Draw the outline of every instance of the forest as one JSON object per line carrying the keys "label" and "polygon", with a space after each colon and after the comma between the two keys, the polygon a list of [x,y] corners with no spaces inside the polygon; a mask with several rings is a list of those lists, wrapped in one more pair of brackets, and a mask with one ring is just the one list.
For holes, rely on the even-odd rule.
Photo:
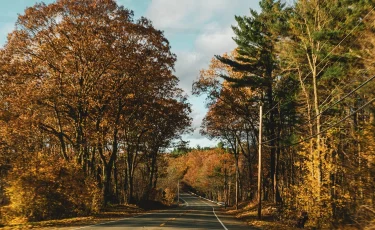
{"label": "forest", "polygon": [[[375,181],[374,134],[374,53],[375,49],[374,28],[375,14],[373,1],[345,1],[303,0],[296,1],[290,6],[281,1],[263,0],[260,3],[261,11],[250,10],[250,16],[235,16],[237,24],[232,27],[237,48],[225,54],[215,56],[208,68],[201,71],[199,78],[193,85],[193,92],[197,95],[206,95],[209,110],[204,119],[201,132],[211,138],[220,139],[232,154],[234,161],[235,177],[231,179],[232,185],[236,184],[237,192],[230,197],[235,196],[237,201],[257,199],[258,189],[261,195],[261,200],[273,202],[277,207],[280,219],[290,218],[300,212],[307,212],[309,220],[309,225],[316,228],[335,228],[341,224],[369,224],[374,218]],[[222,184],[221,189],[216,191],[216,195],[228,193],[228,184]],[[261,152],[261,165],[257,162]]]}
{"label": "forest", "polygon": [[181,181],[185,188],[237,208],[240,202],[270,202],[277,208],[277,218],[281,220],[294,219],[301,211],[308,214],[308,226],[320,229],[352,224],[362,227],[375,225],[375,61],[375,2],[371,0],[295,0],[291,5],[279,0],[260,0],[260,11],[250,9],[249,15],[235,16],[236,24],[232,26],[236,49],[214,56],[209,66],[199,72],[191,90],[195,96],[204,96],[208,111],[203,121],[200,133],[221,143],[215,148],[190,148],[183,140],[177,147],[172,144],[191,131],[191,106],[186,95],[178,85],[179,79],[174,70],[177,58],[163,32],[155,28],[148,18],[134,19],[134,13],[111,0],[59,0],[51,4],[40,3],[26,9],[18,18],[15,28],[8,36],[6,44],[0,50],[0,215],[2,224],[18,218],[27,221],[35,221],[87,215],[113,204],[136,204],[140,206],[154,202],[170,205],[176,201],[177,181]]}

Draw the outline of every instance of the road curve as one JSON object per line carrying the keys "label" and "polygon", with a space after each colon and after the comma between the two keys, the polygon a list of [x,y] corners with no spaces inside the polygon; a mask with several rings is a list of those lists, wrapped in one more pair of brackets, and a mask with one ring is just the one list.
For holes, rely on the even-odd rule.
{"label": "road curve", "polygon": [[76,230],[87,230],[91,229],[98,230],[114,230],[118,229],[133,230],[141,229],[144,230],[187,230],[191,229],[208,230],[235,230],[250,229],[245,224],[231,217],[226,216],[222,216],[217,212],[218,206],[214,203],[199,198],[186,193],[184,193],[179,196],[185,203],[184,205],[178,208],[166,210],[154,213],[146,214],[121,220],[104,223],[101,224],[76,228]]}

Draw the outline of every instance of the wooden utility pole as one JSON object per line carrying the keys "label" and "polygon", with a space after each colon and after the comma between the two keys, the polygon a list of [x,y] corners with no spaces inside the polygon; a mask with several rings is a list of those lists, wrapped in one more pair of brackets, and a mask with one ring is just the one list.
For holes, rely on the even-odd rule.
{"label": "wooden utility pole", "polygon": [[236,183],[235,182],[236,190],[235,189],[236,197],[236,202],[235,207],[236,205],[236,210],[238,210],[239,193],[239,189],[238,176],[238,170],[237,168],[239,167],[236,167],[236,173],[235,177]]}
{"label": "wooden utility pole", "polygon": [[261,163],[262,163],[261,159],[262,141],[262,103],[260,106],[259,125],[259,131],[258,150],[258,218],[260,221],[262,217],[261,214],[261,182],[262,178]]}
{"label": "wooden utility pole", "polygon": [[237,211],[238,209],[239,192],[239,183],[238,166],[239,150],[239,141],[237,136],[236,139],[236,146],[234,151],[237,151],[237,153],[235,153],[236,158],[235,171],[236,169],[235,176],[235,206]]}
{"label": "wooden utility pole", "polygon": [[177,203],[179,206],[179,186],[180,188],[179,183],[179,179],[178,181],[177,188],[178,192],[177,190],[178,194],[178,198]]}
{"label": "wooden utility pole", "polygon": [[228,204],[228,191],[227,186],[228,188],[227,183],[227,173],[226,162],[226,158],[224,161],[224,206],[225,210]]}

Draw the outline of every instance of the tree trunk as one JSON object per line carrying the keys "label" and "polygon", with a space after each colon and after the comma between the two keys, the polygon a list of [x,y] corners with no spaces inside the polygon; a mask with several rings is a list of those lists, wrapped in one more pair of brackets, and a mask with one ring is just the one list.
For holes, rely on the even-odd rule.
{"label": "tree trunk", "polygon": [[112,195],[111,192],[111,179],[112,167],[107,164],[104,164],[103,170],[104,178],[104,198],[104,204],[107,205],[111,200]]}
{"label": "tree trunk", "polygon": [[156,168],[157,154],[158,150],[156,151],[154,151],[156,152],[152,154],[151,165],[151,167],[149,179],[149,192],[151,192],[152,191],[153,185],[155,174]]}
{"label": "tree trunk", "polygon": [[127,187],[128,185],[127,194],[127,203],[130,204],[134,203],[133,190],[133,177],[134,167],[133,163],[134,153],[128,152],[127,163]]}
{"label": "tree trunk", "polygon": [[267,77],[270,82],[267,91],[267,95],[268,103],[271,109],[272,110],[269,113],[270,115],[267,127],[268,132],[269,130],[271,140],[270,141],[271,148],[270,151],[271,151],[270,156],[270,178],[272,182],[272,192],[273,202],[276,203],[277,201],[276,191],[277,181],[277,177],[276,172],[277,174],[276,165],[277,165],[276,160],[276,150],[275,146],[276,144],[275,119],[274,121],[275,113],[275,109],[272,109],[274,107],[273,102],[274,104],[273,97],[272,75],[272,73],[270,70],[268,74],[267,72]]}

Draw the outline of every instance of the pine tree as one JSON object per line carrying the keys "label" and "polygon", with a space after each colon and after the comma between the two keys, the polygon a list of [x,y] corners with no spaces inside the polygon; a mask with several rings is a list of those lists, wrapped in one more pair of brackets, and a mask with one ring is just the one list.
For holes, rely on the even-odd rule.
{"label": "pine tree", "polygon": [[[276,54],[275,45],[279,40],[280,36],[286,25],[286,19],[285,14],[286,10],[285,5],[281,1],[267,0],[260,1],[261,13],[258,13],[254,10],[250,10],[251,16],[236,16],[237,26],[231,27],[236,35],[234,39],[237,45],[238,56],[233,60],[220,56],[216,56],[217,59],[230,66],[236,71],[243,73],[242,79],[234,79],[224,75],[222,77],[228,81],[234,83],[233,87],[250,87],[261,95],[257,100],[265,105],[265,108],[272,109],[275,105],[275,100],[274,89],[275,85],[278,80],[278,60]],[[278,152],[275,146],[277,146],[277,130],[276,118],[277,110],[271,109],[265,121],[266,132],[270,140],[270,174],[269,176],[272,181],[273,199],[276,203],[278,199],[277,182],[277,158],[276,153]]]}

